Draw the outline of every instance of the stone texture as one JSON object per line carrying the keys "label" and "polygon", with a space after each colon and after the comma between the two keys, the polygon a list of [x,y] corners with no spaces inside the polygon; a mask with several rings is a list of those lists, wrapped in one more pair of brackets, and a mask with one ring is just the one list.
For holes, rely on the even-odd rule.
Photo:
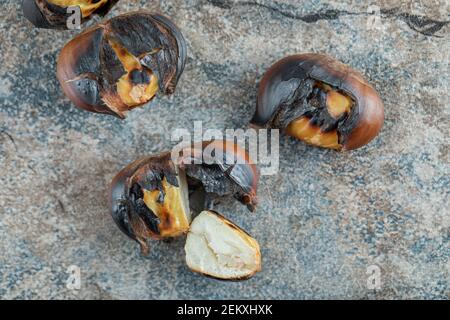
{"label": "stone texture", "polygon": [[[382,29],[373,29],[367,6],[358,1],[315,1],[309,4],[297,0],[273,1],[175,0],[153,1],[122,0],[109,16],[140,8],[159,11],[173,18],[189,40],[189,60],[175,96],[159,98],[145,108],[132,112],[125,121],[77,110],[63,95],[55,77],[55,62],[60,49],[76,33],[34,29],[22,16],[19,0],[2,0],[0,14],[0,200],[0,299],[69,299],[177,298],[194,299],[262,298],[273,299],[337,298],[341,299],[450,298],[449,125],[449,29],[448,2],[427,0],[415,4],[374,1],[380,9]],[[152,243],[152,254],[146,258],[140,256],[136,245],[119,232],[110,217],[106,205],[106,188],[113,175],[123,166],[140,155],[171,149],[170,133],[175,127],[192,129],[194,120],[203,120],[205,128],[245,128],[254,110],[257,85],[266,68],[285,55],[308,51],[327,53],[359,69],[379,91],[385,102],[386,120],[380,136],[368,146],[356,151],[343,154],[311,147],[282,136],[279,174],[263,178],[260,184],[260,207],[255,215],[236,204],[223,204],[218,209],[258,239],[263,252],[263,271],[250,281],[233,283],[220,282],[192,274],[184,264],[184,239]],[[77,264],[82,270],[82,289],[76,292],[66,288],[66,268]],[[382,286],[380,290],[368,290],[366,268],[374,263],[381,268]]]}

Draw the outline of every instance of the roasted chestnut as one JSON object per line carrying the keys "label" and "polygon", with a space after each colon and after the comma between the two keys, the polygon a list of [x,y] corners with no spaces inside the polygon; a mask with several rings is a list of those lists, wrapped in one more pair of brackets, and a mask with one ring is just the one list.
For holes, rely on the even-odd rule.
{"label": "roasted chestnut", "polygon": [[230,143],[226,144],[220,140],[201,144],[184,150],[197,152],[203,150],[202,146],[226,151],[227,157],[236,156],[236,164],[220,163],[207,164],[189,163],[187,152],[179,159],[173,159],[172,153],[168,152],[139,159],[127,166],[116,175],[111,184],[109,200],[112,217],[120,230],[132,239],[138,242],[144,255],[149,252],[148,239],[161,239],[179,236],[188,232],[191,216],[190,204],[194,205],[193,211],[202,211],[205,206],[211,206],[227,196],[233,196],[253,210],[256,204],[256,188],[258,180],[256,165],[242,164],[238,161],[248,159],[245,151]]}
{"label": "roasted chestnut", "polygon": [[106,15],[111,8],[119,1],[117,0],[23,0],[22,7],[25,17],[37,27],[51,29],[67,29],[67,22],[72,13],[68,12],[67,8],[72,7],[79,7],[81,15],[82,22],[90,19],[95,14],[102,16]]}
{"label": "roasted chestnut", "polygon": [[349,150],[358,148],[370,142],[380,132],[384,119],[384,109],[383,104],[378,94],[372,86],[365,80],[361,74],[340,62],[326,55],[309,53],[286,57],[273,65],[264,75],[259,87],[256,111],[250,123],[257,127],[265,127],[281,129],[287,134],[312,145],[339,150]]}
{"label": "roasted chestnut", "polygon": [[261,255],[258,242],[243,230],[222,216],[215,212],[211,211],[203,211],[192,222],[187,238],[185,247],[186,261],[188,267],[193,271],[211,277],[224,280],[244,280],[250,278],[256,273],[261,270]]}
{"label": "roasted chestnut", "polygon": [[172,94],[184,69],[186,58],[186,42],[180,31],[166,16],[140,11],[118,16],[85,31],[73,39],[63,48],[59,57],[57,68],[57,76],[64,92],[75,105],[82,109],[93,112],[109,114],[124,119],[127,112],[152,100],[157,93],[168,95]]}

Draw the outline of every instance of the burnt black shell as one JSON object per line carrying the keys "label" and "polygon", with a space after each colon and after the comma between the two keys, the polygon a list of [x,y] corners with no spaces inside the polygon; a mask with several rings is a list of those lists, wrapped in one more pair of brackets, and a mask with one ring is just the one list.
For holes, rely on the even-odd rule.
{"label": "burnt black shell", "polygon": [[[162,181],[165,177],[169,183],[175,186],[178,186],[175,169],[170,159],[170,153],[163,153],[156,155],[150,156],[139,159],[130,164],[120,171],[114,178],[110,186],[109,195],[109,204],[111,215],[116,224],[123,233],[140,244],[144,254],[148,251],[148,247],[146,243],[146,238],[152,238],[159,239],[159,231],[158,227],[159,223],[158,217],[143,203],[141,189],[152,190],[159,189],[163,198],[164,194],[162,192]],[[165,200],[161,198],[161,203]]]}
{"label": "burnt black shell", "polygon": [[[230,196],[234,196],[237,200],[246,205],[250,211],[255,211],[258,202],[257,197],[257,190],[259,179],[259,172],[256,164],[252,162],[247,151],[232,142],[223,140],[214,140],[210,141],[203,141],[183,150],[183,154],[188,157],[179,159],[181,168],[186,172],[191,189],[196,189],[199,185],[206,194],[206,203],[204,208],[211,209],[216,200]],[[223,160],[215,156],[209,165],[204,163],[200,164],[192,163],[193,160],[205,160],[203,159],[196,159],[197,155],[203,154],[204,148],[209,148],[219,150],[223,153]],[[193,150],[199,150],[199,153]]]}

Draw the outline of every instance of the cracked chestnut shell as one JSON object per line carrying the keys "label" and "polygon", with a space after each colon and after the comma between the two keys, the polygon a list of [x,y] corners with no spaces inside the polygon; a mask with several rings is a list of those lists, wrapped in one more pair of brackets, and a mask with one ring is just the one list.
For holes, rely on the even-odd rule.
{"label": "cracked chestnut shell", "polygon": [[57,29],[67,29],[67,21],[71,14],[66,12],[68,7],[78,6],[80,9],[82,17],[82,23],[88,20],[95,14],[102,16],[106,15],[109,11],[119,0],[22,0],[22,6],[23,12],[25,17],[38,28]]}
{"label": "cracked chestnut shell", "polygon": [[225,140],[213,140],[196,143],[182,150],[182,154],[177,160],[180,167],[186,172],[188,184],[198,198],[196,199],[202,199],[202,208],[212,209],[216,203],[220,202],[224,198],[232,196],[246,206],[251,212],[255,211],[258,202],[257,197],[257,188],[259,180],[259,172],[257,166],[250,157],[247,151],[234,142]]}
{"label": "cracked chestnut shell", "polygon": [[[225,164],[216,163],[208,164],[194,164],[188,163],[188,154],[183,152],[183,158],[174,160],[170,151],[156,155],[148,156],[137,160],[122,169],[114,178],[111,184],[109,194],[109,202],[111,214],[119,229],[129,237],[139,243],[141,251],[145,256],[149,251],[148,239],[162,239],[176,237],[187,233],[191,219],[191,209],[201,211],[212,206],[220,200],[233,196],[254,211],[256,204],[256,189],[258,178],[256,166],[247,163]],[[217,150],[225,148],[228,158],[232,155],[244,162],[248,156],[243,149],[236,149],[234,144],[224,145],[223,141],[209,141],[188,149],[196,154],[200,150],[208,146]]]}
{"label": "cracked chestnut shell", "polygon": [[58,59],[57,76],[65,94],[77,107],[91,112],[109,114],[122,119],[126,117],[127,112],[152,100],[158,92],[164,95],[172,94],[184,69],[186,58],[186,43],[184,37],[175,25],[166,17],[158,14],[140,11],[121,15],[99,24],[89,29],[72,39],[62,50]]}
{"label": "cracked chestnut shell", "polygon": [[139,159],[127,166],[116,175],[111,183],[109,199],[111,214],[119,229],[129,237],[139,243],[142,254],[146,255],[149,251],[148,239],[162,239],[180,236],[188,231],[191,217],[188,201],[188,190],[184,173],[179,171],[171,161],[170,153],[164,153]]}
{"label": "cracked chestnut shell", "polygon": [[256,111],[250,123],[256,127],[279,128],[287,134],[312,145],[339,150],[349,150],[358,148],[370,142],[380,132],[384,119],[384,109],[382,101],[375,89],[364,79],[362,75],[348,66],[326,55],[321,54],[307,53],[287,57],[274,64],[264,75],[259,87]]}

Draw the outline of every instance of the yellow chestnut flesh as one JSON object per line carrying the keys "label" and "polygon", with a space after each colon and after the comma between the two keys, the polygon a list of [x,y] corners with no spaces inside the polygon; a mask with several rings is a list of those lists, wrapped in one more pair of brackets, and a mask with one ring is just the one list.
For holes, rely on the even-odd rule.
{"label": "yellow chestnut flesh", "polygon": [[153,191],[144,190],[144,194],[143,201],[150,210],[156,214],[160,221],[159,228],[161,237],[176,237],[187,232],[189,230],[190,216],[189,209],[187,203],[188,200],[183,198],[184,194],[180,187],[174,186],[168,183],[165,177],[162,182],[162,187],[165,195],[162,204],[158,200],[160,194],[160,190],[151,190]]}
{"label": "yellow chestnut flesh", "polygon": [[[117,91],[123,103],[130,107],[135,107],[144,104],[154,98],[158,90],[158,80],[151,70],[142,66],[138,58],[134,56],[125,48],[121,46],[116,42],[110,40],[109,42],[117,57],[122,64],[126,73],[119,80],[117,84]],[[138,81],[134,80],[138,77]]]}
{"label": "yellow chestnut flesh", "polygon": [[342,148],[338,141],[338,135],[336,131],[326,132],[322,132],[320,128],[311,124],[309,119],[305,117],[300,117],[302,118],[297,119],[290,123],[286,130],[287,134],[312,145],[314,145],[326,148],[337,149]]}
{"label": "yellow chestnut flesh", "polygon": [[344,94],[332,89],[329,85],[324,84],[320,84],[320,87],[325,91],[327,95],[326,100],[327,111],[333,118],[337,119],[346,113],[349,113],[352,107],[353,103],[350,97]]}

